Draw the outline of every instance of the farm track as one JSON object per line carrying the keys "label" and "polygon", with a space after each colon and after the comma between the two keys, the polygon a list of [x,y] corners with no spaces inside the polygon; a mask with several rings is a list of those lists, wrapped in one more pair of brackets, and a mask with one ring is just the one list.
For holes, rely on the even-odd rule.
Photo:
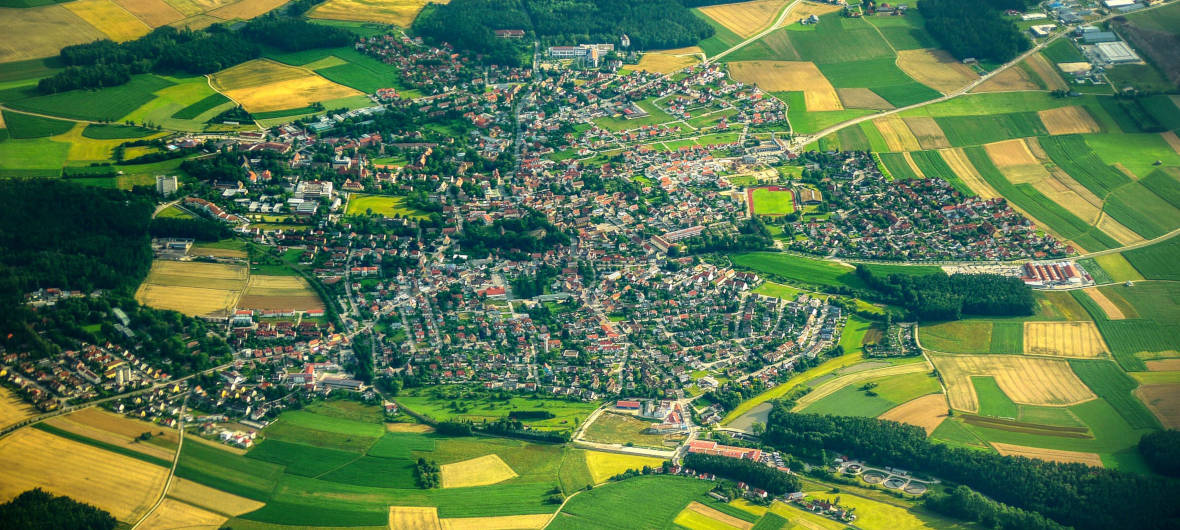
{"label": "farm track", "polygon": [[178,425],[177,423],[178,435],[177,446],[173,461],[167,478],[158,499],[152,507],[132,526],[132,530],[139,528],[141,524],[149,518],[163,503],[167,497],[168,492],[172,485],[175,479],[175,474],[181,455],[184,439],[184,412],[186,408],[189,394],[186,394],[182,402],[178,416]]}

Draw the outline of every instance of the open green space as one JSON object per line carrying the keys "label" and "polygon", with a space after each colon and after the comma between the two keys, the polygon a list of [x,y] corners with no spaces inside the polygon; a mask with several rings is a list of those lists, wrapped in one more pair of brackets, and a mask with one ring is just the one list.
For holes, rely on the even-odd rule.
{"label": "open green space", "polygon": [[1122,255],[1144,278],[1166,280],[1180,281],[1180,268],[1175,265],[1180,262],[1180,237],[1173,237],[1164,241],[1136,249],[1125,251]]}
{"label": "open green space", "polygon": [[630,415],[611,413],[603,413],[583,431],[583,436],[586,440],[599,443],[633,445],[666,449],[664,442],[666,436],[661,434],[650,434],[642,432],[653,425],[653,422],[642,420]]}
{"label": "open green space", "polygon": [[75,122],[47,118],[10,111],[3,111],[3,120],[8,132],[9,137],[15,139],[28,139],[49,137],[65,133],[74,128]]}
{"label": "open green space", "polygon": [[877,378],[851,384],[803,408],[799,412],[806,413],[853,416],[876,417],[893,408],[912,399],[940,391],[938,380],[925,372],[921,372]]}
{"label": "open green space", "polygon": [[1017,405],[999,387],[994,377],[986,376],[975,376],[970,378],[979,402],[979,411],[981,415],[1010,419],[1016,419],[1019,413]]}
{"label": "open green space", "polygon": [[604,117],[594,120],[597,125],[611,131],[620,131],[638,128],[640,127],[661,124],[673,121],[673,117],[668,114],[656,106],[654,102],[655,98],[650,98],[635,102],[637,106],[647,112],[646,116],[631,119],[611,117]]}
{"label": "open green space", "polygon": [[131,140],[153,135],[158,132],[157,130],[135,126],[128,126],[109,124],[89,124],[83,130],[82,135],[87,138],[98,139],[126,139]]}
{"label": "open green space", "polygon": [[750,269],[763,274],[780,283],[837,287],[844,286],[861,289],[867,288],[866,284],[856,275],[853,268],[845,265],[790,254],[766,252],[747,253],[731,255],[730,257],[736,267]]}
{"label": "open green space", "polygon": [[508,396],[504,399],[483,390],[458,386],[438,386],[430,388],[412,389],[401,392],[396,401],[402,406],[419,414],[425,415],[439,421],[453,420],[492,421],[507,417],[512,411],[547,411],[555,417],[547,419],[521,420],[534,429],[552,431],[572,430],[598,406],[598,402],[571,401],[530,396]]}
{"label": "open green space", "polygon": [[807,110],[803,91],[794,91],[790,92],[776,92],[772,94],[788,104],[788,118],[790,122],[792,131],[803,134],[815,132],[836,124],[858,117],[876,113],[877,111],[865,109],[849,109],[833,111],[812,112]]}
{"label": "open green space", "polygon": [[1103,290],[1116,305],[1127,303],[1134,312],[1129,319],[1111,320],[1085,292],[1075,291],[1070,294],[1085,308],[1097,326],[1115,359],[1125,371],[1146,371],[1142,358],[1167,357],[1180,356],[1180,296],[1180,284],[1169,282],[1158,282],[1147,281],[1136,283],[1132,286],[1112,286]]}
{"label": "open green space", "polygon": [[135,75],[127,84],[95,90],[75,90],[14,101],[6,102],[7,106],[15,109],[68,118],[99,121],[118,121],[154,98],[154,92],[175,85],[173,81],[151,74]]}
{"label": "open green space", "polygon": [[670,526],[678,513],[693,500],[712,488],[712,483],[689,478],[666,476],[645,476],[606,484],[580,494],[569,500],[548,528],[557,530],[566,529],[611,528],[664,528]]}
{"label": "open green space", "polygon": [[171,115],[172,118],[191,120],[215,108],[228,103],[232,103],[232,100],[219,93],[213,93],[177,111]]}
{"label": "open green space", "polygon": [[911,9],[903,16],[876,16],[866,17],[865,20],[878,29],[893,48],[897,50],[907,50],[939,47],[938,43],[925,29],[925,20],[917,11]]}
{"label": "open green space", "polygon": [[370,213],[390,218],[426,218],[424,212],[405,206],[405,197],[374,195],[354,194],[349,197],[346,215],[366,215]]}
{"label": "open green space", "polygon": [[759,188],[752,191],[753,205],[754,215],[767,215],[776,216],[789,214],[795,212],[794,201],[794,195],[792,191],[786,190],[776,191],[766,188]]}
{"label": "open green space", "polygon": [[1082,381],[1101,399],[1110,404],[1131,427],[1138,429],[1161,428],[1156,418],[1132,392],[1139,386],[1138,382],[1126,374],[1115,363],[1105,360],[1092,360],[1070,359],[1070,366]]}

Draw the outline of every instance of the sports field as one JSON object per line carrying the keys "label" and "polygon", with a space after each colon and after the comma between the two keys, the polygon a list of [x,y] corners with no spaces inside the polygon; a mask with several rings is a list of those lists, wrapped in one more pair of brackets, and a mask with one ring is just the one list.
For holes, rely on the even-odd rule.
{"label": "sports field", "polygon": [[930,435],[947,417],[948,405],[945,395],[940,394],[929,394],[904,403],[880,415],[879,419],[896,421],[921,427]]}
{"label": "sports field", "polygon": [[752,190],[751,195],[753,199],[753,213],[756,215],[786,215],[795,212],[794,201],[794,193],[787,189],[759,188]]}
{"label": "sports field", "polygon": [[210,315],[223,315],[232,310],[247,285],[247,271],[245,266],[226,264],[168,261],[155,261],[147,278],[136,293],[137,301],[155,308],[175,310],[191,316]]}
{"label": "sports field", "polygon": [[287,65],[266,59],[256,59],[210,75],[210,82],[215,89],[242,105],[248,111],[253,113],[303,108],[317,102],[362,95],[360,91],[332,82],[307,69]]}
{"label": "sports field", "polygon": [[812,62],[787,61],[741,61],[729,63],[731,77],[737,81],[754,84],[767,92],[794,91],[804,92],[807,111],[815,112],[844,110],[839,97],[832,85]]}
{"label": "sports field", "polygon": [[[313,9],[307,14],[311,18],[367,22],[378,22],[392,24],[408,29],[421,10],[430,1],[424,0],[329,0]],[[447,0],[434,0],[434,3],[447,4]]]}
{"label": "sports field", "polygon": [[1064,357],[1094,358],[1109,352],[1096,327],[1092,321],[1064,322],[1025,322],[1023,331],[1024,353]]}
{"label": "sports field", "polygon": [[325,306],[323,302],[306,280],[299,276],[275,276],[251,275],[249,279],[245,290],[237,304],[241,309],[270,310],[289,310],[298,311],[323,310]]}
{"label": "sports field", "polygon": [[754,0],[745,2],[729,3],[702,7],[698,10],[716,21],[734,33],[744,38],[752,36],[775,21],[779,13],[789,2],[788,0]]}
{"label": "sports field", "polygon": [[952,92],[961,88],[976,80],[979,76],[973,69],[957,60],[944,50],[934,49],[916,49],[898,51],[897,64],[899,68],[916,81],[944,93]]}
{"label": "sports field", "polygon": [[1096,397],[1071,369],[1068,361],[1005,355],[939,355],[930,356],[946,384],[950,405],[955,409],[970,412],[979,412],[979,400],[971,380],[973,376],[993,376],[1001,390],[1016,403],[1036,405],[1066,405],[1080,403]]}

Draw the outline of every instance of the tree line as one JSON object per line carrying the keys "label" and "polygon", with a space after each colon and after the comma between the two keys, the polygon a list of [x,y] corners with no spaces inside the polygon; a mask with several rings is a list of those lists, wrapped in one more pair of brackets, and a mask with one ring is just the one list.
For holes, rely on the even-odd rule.
{"label": "tree line", "polygon": [[168,218],[160,217],[153,220],[149,226],[149,232],[153,237],[166,238],[188,238],[200,241],[218,241],[232,236],[232,230],[225,224],[202,218]]}
{"label": "tree line", "polygon": [[745,459],[697,453],[687,453],[683,460],[683,467],[699,472],[711,473],[729,479],[746,483],[751,486],[763,489],[776,496],[801,490],[800,480],[796,477],[787,473],[761,463]]}
{"label": "tree line", "polygon": [[960,0],[920,0],[917,5],[926,22],[926,29],[942,46],[958,59],[974,58],[999,63],[1007,62],[1031,47],[1031,41],[1013,22],[1004,18],[1001,9],[1021,9],[1025,3],[1021,0],[984,0],[967,2]]}
{"label": "tree line", "polygon": [[0,527],[15,529],[62,529],[66,528],[96,530],[113,530],[119,522],[108,512],[65,496],[56,496],[37,488],[22,493],[6,503],[0,505]]}
{"label": "tree line", "polygon": [[964,314],[1002,316],[1024,316],[1034,314],[1035,302],[1031,289],[1018,278],[992,274],[958,274],[950,275],[940,272],[924,275],[892,274],[885,276],[875,274],[869,266],[857,265],[856,275],[890,302],[907,308],[915,319],[924,321],[959,320]]}
{"label": "tree line", "polygon": [[928,441],[925,430],[915,426],[870,418],[791,413],[784,405],[776,403],[770,415],[763,441],[781,450],[821,458],[829,451],[850,455],[883,465],[895,466],[931,474],[941,479],[965,485],[997,501],[1023,510],[1036,512],[1059,523],[1083,530],[1113,528],[1161,528],[1173,526],[1180,515],[1180,505],[1175,502],[1180,492],[1175,482],[1167,479],[1087,466],[1082,464],[1050,462],[953,447]]}

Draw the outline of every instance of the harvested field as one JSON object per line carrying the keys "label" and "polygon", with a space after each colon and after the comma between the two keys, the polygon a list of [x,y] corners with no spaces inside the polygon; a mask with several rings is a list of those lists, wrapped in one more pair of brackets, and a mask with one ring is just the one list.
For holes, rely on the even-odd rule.
{"label": "harvested field", "polygon": [[644,54],[634,69],[661,74],[668,74],[695,64],[700,62],[700,57],[691,53],[676,55],[660,52],[649,52]]}
{"label": "harvested field", "polygon": [[288,0],[241,0],[207,12],[208,15],[224,20],[232,20],[239,19],[246,20],[254,18],[266,13],[288,2]]}
{"label": "harvested field", "polygon": [[965,184],[977,195],[985,199],[989,199],[1001,196],[980,175],[961,148],[953,148],[940,150],[940,155],[960,180]]}
{"label": "harvested field", "polygon": [[895,116],[888,116],[876,119],[872,122],[877,128],[891,151],[911,151],[920,150],[921,146],[917,139],[907,126],[904,120]]}
{"label": "harvested field", "polygon": [[136,293],[136,299],[141,303],[157,308],[175,310],[191,316],[224,314],[233,308],[246,285],[247,271],[245,267],[236,265],[158,260],[154,262],[147,278]]}
{"label": "harvested field", "polygon": [[152,283],[221,289],[244,288],[247,278],[247,271],[244,266],[229,264],[158,260],[153,262],[147,281]]}
{"label": "harvested field", "polygon": [[1144,237],[1126,227],[1103,212],[1095,226],[1114,239],[1121,244],[1127,245],[1144,241]]}
{"label": "harvested field", "polygon": [[148,431],[174,448],[177,437],[175,431],[164,427],[123,417],[94,408],[90,408],[65,416],[58,416],[45,421],[49,425],[66,431],[167,461],[174,459],[175,451],[156,444],[139,441],[136,437]]}
{"label": "harvested field", "polygon": [[531,515],[521,515],[490,517],[451,518],[440,520],[442,530],[538,530],[544,528],[551,518],[552,514],[535,514]]}
{"label": "harvested field", "polygon": [[27,490],[38,487],[55,494],[68,496],[78,501],[94,505],[109,512],[118,520],[128,522],[137,520],[154,504],[164,485],[169,470],[139,460],[59,437],[37,429],[21,429],[0,440],[0,469],[4,469],[4,480],[0,482],[0,500],[6,501]]}
{"label": "harvested field", "polygon": [[716,21],[731,31],[743,38],[749,38],[775,21],[782,8],[788,4],[788,0],[756,0],[744,2],[723,4],[701,7],[699,11]]}
{"label": "harvested field", "polygon": [[441,482],[443,488],[450,488],[480,486],[494,484],[519,476],[499,456],[493,454],[454,463],[441,465]]}
{"label": "harvested field", "polygon": [[36,414],[36,410],[22,399],[14,394],[6,388],[0,386],[0,427],[11,425],[33,416]]}
{"label": "harvested field", "polygon": [[931,367],[925,362],[912,363],[860,371],[842,375],[828,380],[816,386],[813,390],[797,400],[797,404],[793,410],[798,411],[850,385],[854,385],[861,382],[882,377],[931,371]]}
{"label": "harvested field", "polygon": [[947,387],[949,402],[954,409],[978,413],[979,403],[971,380],[971,376],[993,376],[1002,391],[1016,403],[1035,405],[1070,405],[1094,399],[1095,395],[1074,373],[1066,360],[1051,359],[1002,354],[998,355],[931,355],[931,359],[940,372]]}
{"label": "harvested field", "polygon": [[901,404],[881,415],[879,419],[896,421],[921,427],[929,434],[942,423],[947,416],[948,405],[944,394],[929,394]]}
{"label": "harvested field", "polygon": [[217,529],[229,518],[170,498],[166,498],[141,524],[145,528],[170,529],[188,529],[192,528]]}
{"label": "harvested field", "polygon": [[110,0],[77,0],[62,5],[96,28],[103,32],[108,38],[117,42],[132,40],[146,34],[151,30],[149,26],[126,10]]}
{"label": "harvested field", "polygon": [[441,524],[437,514],[437,508],[431,507],[391,506],[389,514],[389,528],[393,529],[416,530],[441,530]]}
{"label": "harvested field", "polygon": [[1124,320],[1125,316],[1120,308],[1108,298],[1102,291],[1095,287],[1085,288],[1084,291],[1102,310],[1108,320]]}
{"label": "harvested field", "polygon": [[235,495],[175,476],[168,494],[169,497],[228,516],[235,516],[253,511],[263,507],[264,503]]}
{"label": "harvested field", "polygon": [[[430,0],[330,0],[309,11],[308,16],[312,18],[368,22],[381,22],[408,28],[421,10]],[[433,0],[437,3],[444,4],[449,0]]]}
{"label": "harvested field", "polygon": [[171,286],[163,286],[144,284],[140,288],[136,295],[136,300],[143,304],[160,309],[173,310],[191,316],[223,316],[234,307],[240,294],[238,291]]}
{"label": "harvested field", "polygon": [[973,69],[957,60],[944,50],[938,49],[917,49],[898,51],[897,63],[898,67],[916,81],[944,93],[949,93],[964,87],[979,77]]}
{"label": "harvested field", "polygon": [[1032,55],[1026,60],[1026,64],[1043,80],[1047,90],[1068,90],[1069,86],[1061,77],[1056,70],[1040,52]]}
{"label": "harvested field", "polygon": [[1156,416],[1166,429],[1180,429],[1180,384],[1173,383],[1157,384],[1142,385],[1134,392],[1139,398]]}
{"label": "harvested field", "polygon": [[989,442],[1001,455],[1010,456],[1020,456],[1039,459],[1050,462],[1071,463],[1079,463],[1095,467],[1103,467],[1100,456],[1096,453],[1082,452],[1031,447],[995,442]]}
{"label": "harvested field", "polygon": [[386,423],[385,425],[387,432],[410,433],[427,433],[434,432],[434,428],[426,424],[408,423]]}
{"label": "harvested field", "polygon": [[[1034,156],[1023,139],[1013,139],[987,144],[984,147],[989,156],[1000,170],[1030,166],[1038,166],[1043,168]],[[1021,183],[1016,180],[1012,183]]]}
{"label": "harvested field", "polygon": [[151,28],[169,24],[182,19],[186,16],[172,6],[162,0],[115,0],[115,3],[135,16]]}
{"label": "harvested field", "polygon": [[1109,352],[1094,322],[1090,321],[1055,321],[1051,322],[1025,322],[1023,331],[1024,343],[1024,352],[1032,354],[1047,355],[1060,357],[1093,358]]}
{"label": "harvested field", "polygon": [[799,3],[795,7],[782,22],[778,27],[788,26],[806,18],[812,15],[821,16],[825,14],[836,12],[841,10],[842,6],[831,4],[805,1]]}
{"label": "harvested field", "polygon": [[1149,371],[1157,371],[1161,372],[1172,371],[1180,371],[1180,359],[1165,359],[1161,360],[1155,360],[1145,361],[1145,365]]}
{"label": "harvested field", "polygon": [[775,92],[784,91],[804,91],[805,104],[808,112],[843,110],[840,98],[831,84],[814,63],[795,61],[740,61],[729,63],[731,76],[738,81],[755,84],[765,91]]}
{"label": "harvested field", "polygon": [[656,467],[661,466],[665,460],[657,457],[650,457],[590,450],[585,452],[586,463],[591,473],[591,477],[596,484],[607,481],[611,477],[631,469],[640,469],[644,466]]}
{"label": "harvested field", "polygon": [[214,88],[237,102],[251,112],[262,112],[305,107],[315,102],[357,95],[362,95],[359,91],[330,81],[307,69],[286,65],[266,59],[256,59],[216,73],[209,78]]}
{"label": "harvested field", "polygon": [[5,38],[0,40],[0,62],[11,62],[57,55],[61,48],[70,45],[84,43],[106,38],[105,34],[71,11],[59,4],[28,8],[0,8],[0,20],[4,21]]}
{"label": "harvested field", "polygon": [[910,117],[902,119],[911,132],[917,139],[922,149],[927,150],[950,148],[951,144],[938,124],[932,117]]}
{"label": "harvested field", "polygon": [[695,512],[708,518],[730,526],[745,530],[752,528],[754,524],[725,513],[718,510],[695,501],[693,501],[684,509],[690,511]]}
{"label": "harvested field", "polygon": [[1076,134],[1100,132],[1100,128],[1089,113],[1084,108],[1076,106],[1069,106],[1039,111],[1038,114],[1050,135]]}
{"label": "harvested field", "polygon": [[988,92],[1003,92],[1033,90],[1039,89],[1038,85],[1030,79],[1027,73],[1021,68],[1012,67],[1002,71],[989,79],[972,90],[971,93]]}
{"label": "harvested field", "polygon": [[838,88],[836,90],[844,108],[851,108],[881,110],[887,110],[895,108],[892,104],[868,88]]}
{"label": "harvested field", "polygon": [[235,0],[164,0],[170,5],[187,17],[191,17],[202,14],[232,3]]}
{"label": "harvested field", "polygon": [[275,276],[253,275],[249,279],[246,289],[238,303],[238,307],[246,309],[267,310],[287,310],[302,311],[324,309],[324,303],[301,276]]}
{"label": "harvested field", "polygon": [[1167,132],[1160,133],[1162,137],[1174,151],[1178,154],[1180,154],[1180,137],[1177,136],[1175,132],[1171,131],[1165,131]]}

